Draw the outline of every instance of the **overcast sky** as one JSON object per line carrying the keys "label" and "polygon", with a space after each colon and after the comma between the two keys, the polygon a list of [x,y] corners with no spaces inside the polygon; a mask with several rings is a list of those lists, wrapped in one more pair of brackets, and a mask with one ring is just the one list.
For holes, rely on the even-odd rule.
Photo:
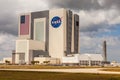
{"label": "overcast sky", "polygon": [[56,8],[65,8],[70,9],[79,14],[80,16],[80,52],[83,53],[103,53],[102,50],[102,43],[105,39],[107,41],[108,47],[108,60],[113,61],[119,61],[120,63],[120,4],[120,0],[0,0],[0,42],[0,59],[4,58],[2,57],[7,57],[11,56],[11,50],[14,50],[15,48],[15,41],[17,38],[18,21],[18,17],[20,13],[24,13],[28,12],[46,10]]}

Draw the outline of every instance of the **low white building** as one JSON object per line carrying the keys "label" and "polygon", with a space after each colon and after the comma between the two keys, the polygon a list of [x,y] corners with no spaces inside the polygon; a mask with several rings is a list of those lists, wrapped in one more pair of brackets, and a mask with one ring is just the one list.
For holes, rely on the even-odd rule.
{"label": "low white building", "polygon": [[0,61],[0,64],[3,64],[3,61]]}
{"label": "low white building", "polygon": [[37,64],[41,64],[39,65],[44,64],[42,65],[47,64],[54,64],[55,65],[60,64],[60,59],[56,58],[46,57],[36,57],[35,56],[34,61],[40,62]]}
{"label": "low white building", "polygon": [[11,65],[12,61],[12,58],[10,57],[5,57],[7,58],[3,58],[3,63],[6,64],[4,63],[9,62]]}
{"label": "low white building", "polygon": [[74,54],[72,55],[68,55],[67,57],[63,57],[62,59],[62,63],[65,64],[71,64],[76,65],[74,64],[78,65],[79,63],[79,54]]}
{"label": "low white building", "polygon": [[117,61],[112,61],[110,65],[114,67],[120,67],[120,63],[116,62]]}
{"label": "low white building", "polygon": [[83,66],[81,65],[86,66],[98,66],[102,65],[102,63],[104,60],[102,55],[100,54],[90,54],[86,53],[84,54],[75,54],[70,56],[64,57],[62,59],[62,63],[67,65],[70,64],[77,64]]}
{"label": "low white building", "polygon": [[93,66],[98,66],[102,65],[102,63],[104,60],[102,55],[100,54],[90,54],[86,53],[84,54],[80,54],[79,58],[80,64],[81,65],[92,66],[95,65]]}

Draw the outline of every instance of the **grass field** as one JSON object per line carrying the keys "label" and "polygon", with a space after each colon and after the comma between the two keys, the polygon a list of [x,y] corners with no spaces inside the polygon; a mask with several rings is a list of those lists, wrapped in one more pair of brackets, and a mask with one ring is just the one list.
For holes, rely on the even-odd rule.
{"label": "grass field", "polygon": [[37,65],[0,65],[0,69],[67,69],[80,68],[101,68],[99,67],[87,67],[73,66],[51,66]]}
{"label": "grass field", "polygon": [[0,80],[120,80],[120,75],[110,75],[106,74],[108,75],[102,74],[92,74],[78,73],[80,74],[76,73],[62,73],[48,72],[29,72],[15,71],[0,71]]}
{"label": "grass field", "polygon": [[116,72],[120,72],[120,68],[105,68],[107,69],[102,69],[102,71],[109,71]]}

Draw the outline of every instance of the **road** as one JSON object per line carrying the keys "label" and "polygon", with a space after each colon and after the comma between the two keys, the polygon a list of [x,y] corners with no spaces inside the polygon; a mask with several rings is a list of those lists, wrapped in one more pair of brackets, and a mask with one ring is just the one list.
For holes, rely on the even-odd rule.
{"label": "road", "polygon": [[103,74],[120,74],[120,72],[115,72],[105,71],[101,71],[102,68],[90,68],[88,69],[0,69],[0,70],[4,70],[15,71],[30,71],[43,72],[62,72],[75,73],[90,73]]}

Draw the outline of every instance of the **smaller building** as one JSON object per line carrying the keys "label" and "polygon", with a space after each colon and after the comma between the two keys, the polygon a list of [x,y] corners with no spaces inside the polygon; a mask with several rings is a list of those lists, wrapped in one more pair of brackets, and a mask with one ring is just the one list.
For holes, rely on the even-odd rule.
{"label": "smaller building", "polygon": [[84,54],[77,54],[65,57],[63,57],[62,62],[62,64],[67,65],[69,65],[74,64],[82,66],[101,66],[104,61],[103,56],[100,54],[90,54],[86,53]]}
{"label": "smaller building", "polygon": [[100,54],[90,54],[86,53],[84,54],[80,54],[79,58],[80,64],[80,65],[93,66],[101,66],[103,61],[104,61],[103,56]]}
{"label": "smaller building", "polygon": [[36,57],[35,56],[34,61],[37,61],[39,65],[43,65],[47,64],[54,65],[59,65],[60,63],[60,59],[56,58],[46,57]]}
{"label": "smaller building", "polygon": [[112,61],[110,64],[111,66],[116,67],[120,67],[120,63],[116,62],[117,61]]}
{"label": "smaller building", "polygon": [[62,64],[65,65],[79,65],[79,54],[74,54],[72,55],[68,55],[67,57],[63,57],[62,60]]}
{"label": "smaller building", "polygon": [[12,64],[12,58],[10,57],[5,57],[7,58],[3,58],[3,62],[2,60],[3,64],[8,63],[8,64]]}
{"label": "smaller building", "polygon": [[14,52],[17,52],[13,55],[15,55],[13,58],[13,62],[17,64],[31,64],[31,61],[35,60],[34,59],[34,57],[39,57],[41,55],[45,56],[44,57],[49,55],[47,54],[49,53],[45,52],[44,53],[45,47],[41,42],[35,40],[31,40],[23,39],[22,40],[20,39],[18,40],[16,40],[16,45],[17,43],[16,47],[16,51]]}
{"label": "smaller building", "polygon": [[0,61],[0,64],[3,64],[3,61]]}

